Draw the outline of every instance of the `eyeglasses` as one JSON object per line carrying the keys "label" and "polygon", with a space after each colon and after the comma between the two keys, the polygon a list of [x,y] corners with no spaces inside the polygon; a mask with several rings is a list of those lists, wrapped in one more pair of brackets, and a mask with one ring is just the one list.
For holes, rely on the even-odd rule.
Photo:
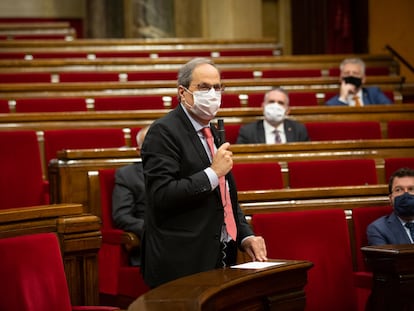
{"label": "eyeglasses", "polygon": [[209,91],[213,88],[216,92],[223,92],[225,88],[226,87],[222,84],[216,84],[212,85],[207,83],[201,83],[196,85],[198,91],[204,92],[208,92]]}
{"label": "eyeglasses", "polygon": [[410,194],[414,195],[414,186],[404,187],[406,188],[398,186],[396,187],[392,190],[393,195],[394,194],[399,195],[406,193],[404,192],[408,192]]}

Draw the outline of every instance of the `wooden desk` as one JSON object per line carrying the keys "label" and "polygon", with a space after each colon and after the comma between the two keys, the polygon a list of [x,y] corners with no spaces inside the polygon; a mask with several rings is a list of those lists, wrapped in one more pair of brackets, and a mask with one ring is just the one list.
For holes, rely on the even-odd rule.
{"label": "wooden desk", "polygon": [[50,205],[27,207],[23,208],[3,209],[0,210],[0,238],[4,238],[28,234],[51,232],[55,232],[59,238],[72,305],[99,305],[98,280],[98,260],[97,256],[102,240],[100,229],[101,226],[99,217],[89,214],[84,214],[83,207],[81,204],[55,204]]}
{"label": "wooden desk", "polygon": [[410,244],[408,245],[393,245],[369,246],[361,248],[366,258],[368,264],[371,268],[373,272],[373,286],[372,293],[367,310],[378,311],[410,311],[414,310],[414,245]]}
{"label": "wooden desk", "polygon": [[312,263],[305,261],[293,261],[287,260],[281,265],[258,270],[225,268],[226,269],[218,269],[181,278],[163,285],[146,293],[131,304],[127,311],[190,310],[274,310],[283,311],[304,310],[306,302],[304,287],[307,282],[307,270],[312,267]]}

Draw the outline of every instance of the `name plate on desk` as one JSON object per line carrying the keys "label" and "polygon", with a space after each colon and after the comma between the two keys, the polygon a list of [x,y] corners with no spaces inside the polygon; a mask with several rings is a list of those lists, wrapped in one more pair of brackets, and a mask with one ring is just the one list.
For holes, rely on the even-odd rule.
{"label": "name plate on desk", "polygon": [[309,261],[278,260],[271,260],[266,263],[250,263],[223,269],[217,269],[188,276],[166,283],[150,291],[137,299],[129,306],[128,311],[187,310],[295,310],[304,310],[306,302],[304,288],[307,282],[307,271],[314,265]]}

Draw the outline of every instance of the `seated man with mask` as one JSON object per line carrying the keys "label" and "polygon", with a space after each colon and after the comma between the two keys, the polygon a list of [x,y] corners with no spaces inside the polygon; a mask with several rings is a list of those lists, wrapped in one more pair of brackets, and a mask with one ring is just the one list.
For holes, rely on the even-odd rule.
{"label": "seated man with mask", "polygon": [[244,125],[240,129],[236,144],[259,144],[264,143],[269,144],[304,141],[309,141],[307,130],[303,124],[286,118],[289,112],[289,98],[287,92],[281,88],[275,88],[265,93],[262,105],[263,109],[264,120],[258,121]]}
{"label": "seated man with mask", "polygon": [[348,106],[361,106],[375,104],[390,104],[393,102],[377,87],[363,87],[366,78],[365,73],[365,64],[360,58],[348,58],[343,60],[340,66],[340,90],[339,94],[329,99],[326,103],[326,105],[331,106],[347,105]]}
{"label": "seated man with mask", "polygon": [[395,171],[390,178],[388,187],[390,203],[393,207],[393,212],[389,215],[381,217],[370,224],[367,228],[367,236],[369,245],[402,244],[412,244],[414,239],[414,170],[409,168],[402,168]]}

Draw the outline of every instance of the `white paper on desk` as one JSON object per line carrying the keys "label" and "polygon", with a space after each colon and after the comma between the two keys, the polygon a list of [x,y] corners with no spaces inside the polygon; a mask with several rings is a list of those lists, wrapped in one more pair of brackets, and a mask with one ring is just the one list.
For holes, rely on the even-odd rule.
{"label": "white paper on desk", "polygon": [[229,268],[248,269],[261,269],[279,265],[284,264],[284,262],[247,262],[249,263],[245,263],[237,265],[232,266]]}

